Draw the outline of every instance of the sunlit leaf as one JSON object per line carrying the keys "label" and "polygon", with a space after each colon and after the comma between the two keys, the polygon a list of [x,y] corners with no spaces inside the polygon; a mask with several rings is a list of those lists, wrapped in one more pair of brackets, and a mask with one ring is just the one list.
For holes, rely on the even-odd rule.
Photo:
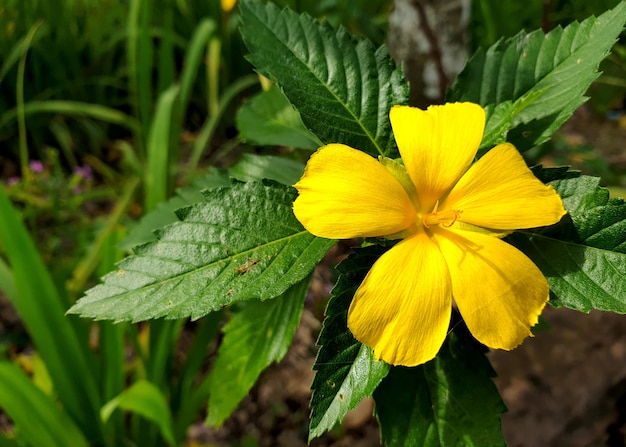
{"label": "sunlit leaf", "polygon": [[[510,107],[516,106],[510,121],[508,139],[522,151],[542,143],[571,116],[575,109],[586,100],[584,94],[592,82],[599,76],[598,65],[606,57],[622,30],[626,19],[626,3],[622,3],[597,18],[591,17],[580,23],[575,22],[564,28],[557,27],[545,35],[541,29],[528,34],[523,32],[515,36],[498,42],[485,51],[481,49],[474,54],[448,94],[448,101],[470,101],[486,106],[496,106],[488,117],[487,128],[501,128],[495,123],[505,119]],[[507,107],[507,112],[502,113],[501,107]]]}
{"label": "sunlit leaf", "polygon": [[384,46],[377,49],[368,40],[355,40],[344,29],[334,30],[327,22],[321,23],[304,14],[299,15],[288,9],[281,11],[273,4],[249,0],[241,0],[240,5],[242,35],[250,52],[248,58],[260,73],[274,81],[297,110],[307,128],[324,143],[338,142],[349,145],[374,155],[397,156],[388,116],[391,105],[408,103],[408,88],[401,69],[397,68]]}
{"label": "sunlit leaf", "polygon": [[333,244],[331,240],[316,238],[306,231],[293,215],[292,204],[296,193],[294,189],[273,182],[263,183],[250,182],[207,191],[205,201],[177,211],[180,221],[165,227],[157,232],[158,240],[136,248],[136,255],[127,258],[118,264],[119,269],[105,276],[102,284],[91,289],[68,312],[100,319],[127,320],[135,321],[160,317],[175,318],[191,317],[197,318],[235,302],[257,298],[263,300],[276,297],[308,275]]}
{"label": "sunlit leaf", "polygon": [[243,140],[255,144],[293,147],[314,150],[322,145],[318,138],[309,132],[303,124],[299,114],[280,91],[277,87],[273,86],[268,90],[262,92],[242,105],[237,114],[237,127]]}

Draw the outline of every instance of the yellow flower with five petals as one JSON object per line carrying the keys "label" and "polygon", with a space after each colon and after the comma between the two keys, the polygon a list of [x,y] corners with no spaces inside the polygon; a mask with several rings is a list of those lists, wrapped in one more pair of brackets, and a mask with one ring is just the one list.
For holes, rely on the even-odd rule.
{"label": "yellow flower with five petals", "polygon": [[295,186],[299,194],[294,203],[294,213],[306,229],[316,236],[334,239],[362,237],[382,237],[401,240],[376,261],[357,290],[348,312],[348,326],[356,339],[373,348],[374,357],[394,365],[416,366],[434,358],[444,341],[450,324],[453,300],[474,337],[488,347],[509,350],[518,345],[528,336],[549,298],[548,283],[539,270],[522,252],[500,239],[511,231],[551,225],[558,222],[566,212],[557,193],[534,176],[515,147],[508,143],[498,145],[472,164],[484,133],[485,113],[480,106],[470,103],[450,103],[423,110],[406,106],[394,106],[390,112],[390,120],[403,165],[385,158],[376,159],[360,151],[341,144],[329,144],[319,149],[308,162],[303,176]]}

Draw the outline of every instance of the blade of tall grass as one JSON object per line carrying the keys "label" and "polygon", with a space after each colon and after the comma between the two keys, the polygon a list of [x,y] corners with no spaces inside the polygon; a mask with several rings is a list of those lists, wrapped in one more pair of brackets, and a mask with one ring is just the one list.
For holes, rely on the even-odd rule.
{"label": "blade of tall grass", "polygon": [[88,446],[88,442],[74,422],[56,403],[52,398],[35,386],[22,370],[10,362],[0,362],[0,404],[5,412],[11,417],[19,430],[19,439],[32,446],[63,447],[71,446],[76,447]]}
{"label": "blade of tall grass", "polygon": [[203,153],[212,139],[215,131],[219,122],[231,101],[240,93],[244,90],[259,83],[258,76],[254,75],[249,75],[240,78],[235,81],[226,88],[224,90],[220,98],[218,110],[217,114],[209,115],[202,127],[198,136],[194,142],[188,166],[190,173],[197,169]]}
{"label": "blade of tall grass", "polygon": [[[100,335],[100,353],[102,373],[102,395],[104,401],[109,401],[123,391],[125,387],[126,355],[125,334],[128,324],[124,323],[115,324],[107,321],[103,321],[99,323]],[[123,228],[118,226],[112,232],[108,232],[100,251],[100,263],[97,269],[98,276],[102,276],[108,272],[115,263],[123,257],[123,251],[117,248],[120,242],[124,237],[126,232]],[[124,432],[124,422],[123,415],[119,412],[112,415],[104,426],[110,438]]]}
{"label": "blade of tall grass", "polygon": [[14,438],[10,438],[9,435],[2,432],[0,432],[0,447],[23,447],[23,443],[21,443]]}
{"label": "blade of tall grass", "polygon": [[13,274],[10,268],[1,256],[0,259],[0,289],[6,296],[10,301],[14,301],[17,295],[17,291]]}
{"label": "blade of tall grass", "polygon": [[220,76],[221,49],[222,43],[220,39],[216,37],[211,39],[208,50],[207,78],[208,82],[208,96],[207,100],[209,113],[211,115],[216,115],[219,111],[219,98]]}
{"label": "blade of tall grass", "polygon": [[[133,131],[139,129],[139,123],[135,118],[117,110],[102,105],[63,100],[46,100],[44,101],[31,101],[24,104],[21,112],[24,117],[32,114],[43,113],[49,113],[62,114],[70,116],[86,116],[125,127]],[[17,108],[6,111],[0,117],[0,129],[10,124],[18,117],[20,113]]]}
{"label": "blade of tall grass", "polygon": [[105,245],[111,235],[115,230],[127,209],[130,205],[140,180],[136,178],[128,181],[124,188],[124,193],[116,203],[105,224],[101,229],[94,241],[88,249],[86,253],[74,269],[71,280],[68,281],[67,288],[69,295],[75,295],[83,291],[87,280],[91,277],[99,262]]}
{"label": "blade of tall grass", "polygon": [[[170,87],[159,96],[154,118],[151,124],[148,137],[147,154],[147,169],[145,175],[145,207],[147,211],[154,209],[159,202],[165,201],[168,197],[170,189],[170,176],[173,166],[170,155],[173,150],[171,142],[173,138],[172,131],[172,119],[180,88],[175,84]],[[178,138],[178,134],[173,137]]]}
{"label": "blade of tall grass", "polygon": [[163,393],[153,384],[147,381],[137,381],[129,388],[104,405],[100,414],[104,420],[108,419],[115,409],[120,408],[140,415],[156,424],[159,428],[163,437],[169,445],[175,445],[171,413]]}
{"label": "blade of tall grass", "polygon": [[174,47],[173,43],[175,31],[173,28],[174,22],[173,2],[169,1],[162,1],[159,6],[162,10],[163,23],[160,29],[160,39],[158,47],[158,94],[164,92],[168,87],[174,83],[175,77],[175,62]]}
{"label": "blade of tall grass", "polygon": [[28,169],[28,146],[26,134],[26,123],[24,109],[24,82],[26,62],[26,58],[28,50],[37,31],[43,24],[43,20],[39,20],[31,27],[24,42],[25,48],[20,57],[18,65],[16,84],[16,98],[18,121],[19,149],[21,170],[22,176],[26,176]]}
{"label": "blade of tall grass", "polygon": [[144,141],[149,132],[152,104],[152,65],[153,46],[150,34],[151,0],[132,0],[130,6],[127,27],[127,59],[129,82],[129,90],[135,114],[140,123],[140,127],[135,134],[136,146],[141,152],[139,157],[144,158]]}
{"label": "blade of tall grass", "polygon": [[185,364],[180,372],[180,378],[171,405],[176,416],[175,425],[175,435],[177,439],[183,439],[188,428],[196,418],[208,399],[208,395],[197,396],[196,383],[212,343],[215,339],[223,316],[223,312],[214,312],[200,319],[193,331],[194,335],[193,341],[187,353]]}
{"label": "blade of tall grass", "polygon": [[204,18],[195,29],[193,34],[188,44],[180,79],[180,103],[183,113],[186,109],[191,95],[192,90],[200,65],[203,60],[205,48],[207,47],[211,37],[215,32],[217,27],[215,21],[209,18]]}
{"label": "blade of tall grass", "polygon": [[11,50],[4,59],[0,68],[0,85],[8,73],[24,56],[32,44],[33,44],[39,39],[46,35],[50,28],[43,24],[36,24],[32,27],[38,26],[38,28],[32,36],[28,34],[17,41],[13,46]]}
{"label": "blade of tall grass", "polygon": [[50,130],[55,137],[58,145],[60,148],[65,158],[69,163],[71,168],[75,168],[78,164],[72,148],[72,134],[66,124],[54,119],[52,119],[49,125]]}
{"label": "blade of tall grass", "polygon": [[102,429],[98,413],[100,402],[97,383],[96,371],[91,368],[95,363],[86,343],[79,342],[78,331],[74,326],[82,323],[75,320],[74,322],[64,315],[63,301],[33,242],[3,189],[0,187],[0,213],[3,221],[0,227],[0,244],[3,248],[12,269],[17,292],[12,303],[20,315],[38,352],[44,361],[54,384],[56,393],[63,406],[78,424],[89,439],[95,440],[102,439]]}

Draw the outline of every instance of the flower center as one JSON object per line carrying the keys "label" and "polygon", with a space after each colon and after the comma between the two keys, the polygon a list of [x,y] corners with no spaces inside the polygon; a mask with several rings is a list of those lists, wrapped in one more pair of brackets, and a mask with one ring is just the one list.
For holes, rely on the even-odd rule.
{"label": "flower center", "polygon": [[439,202],[437,202],[432,212],[424,216],[422,220],[424,227],[428,228],[432,225],[442,225],[445,227],[449,227],[453,225],[458,218],[462,211],[449,209],[448,210],[438,211]]}

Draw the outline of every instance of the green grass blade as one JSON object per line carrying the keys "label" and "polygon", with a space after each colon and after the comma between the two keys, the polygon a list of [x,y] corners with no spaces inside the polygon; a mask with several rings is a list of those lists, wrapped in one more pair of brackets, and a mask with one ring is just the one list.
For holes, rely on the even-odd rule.
{"label": "green grass blade", "polygon": [[148,134],[152,105],[152,60],[153,48],[149,30],[151,11],[151,1],[141,0],[135,0],[130,3],[129,16],[127,26],[127,57],[129,88],[135,115],[141,124],[135,134],[136,143],[140,151],[140,159],[144,154],[144,140]]}
{"label": "green grass blade", "polygon": [[205,18],[197,26],[188,44],[183,65],[183,68],[180,79],[180,100],[181,110],[185,110],[188,104],[192,90],[200,65],[203,61],[205,50],[212,35],[215,33],[216,27],[215,21],[209,18]]}
{"label": "green grass blade", "polygon": [[[102,105],[63,100],[46,100],[44,101],[32,101],[25,103],[22,112],[25,117],[33,114],[46,113],[61,114],[69,116],[83,116],[92,118],[119,125],[134,131],[139,130],[139,122],[131,116],[117,110]],[[18,116],[18,108],[7,111],[0,116],[0,128],[12,125]]]}
{"label": "green grass blade", "polygon": [[170,175],[173,169],[171,158],[172,146],[172,119],[180,89],[178,85],[173,85],[159,96],[157,107],[148,138],[147,153],[147,171],[145,177],[145,206],[148,211],[154,209],[158,203],[165,201],[169,195],[169,185]]}
{"label": "green grass blade", "polygon": [[173,433],[173,426],[171,414],[164,395],[161,392],[154,384],[146,381],[138,381],[125,391],[110,401],[102,407],[101,413],[102,419],[106,421],[110,417],[114,410],[118,408],[135,413],[157,424],[161,431],[163,437],[169,445],[175,445],[175,439]]}
{"label": "green grass blade", "polygon": [[33,446],[60,447],[87,447],[88,443],[84,436],[72,420],[56,403],[51,397],[45,394],[31,382],[29,378],[14,364],[7,362],[0,362],[0,405],[3,409],[13,420],[19,431],[19,439]]}
{"label": "green grass blade", "polygon": [[10,301],[16,300],[17,295],[17,291],[12,271],[3,258],[0,257],[0,290],[7,296]]}
{"label": "green grass blade", "polygon": [[203,125],[197,138],[194,142],[189,163],[189,170],[192,172],[197,169],[201,158],[208,145],[211,140],[219,122],[227,107],[233,99],[244,90],[254,85],[258,84],[258,77],[254,75],[249,75],[236,80],[223,90],[219,103],[218,113],[210,115]]}
{"label": "green grass blade", "polygon": [[180,373],[180,377],[176,393],[174,393],[171,405],[176,416],[175,425],[175,434],[181,438],[197,417],[202,407],[204,407],[208,398],[208,386],[197,386],[196,381],[207,356],[211,344],[216,336],[223,317],[223,312],[213,312],[199,320],[193,331],[194,336],[193,341],[187,353],[185,363]]}
{"label": "green grass blade", "polygon": [[163,22],[160,31],[160,38],[158,50],[158,92],[161,93],[174,83],[175,77],[174,69],[175,65],[174,44],[174,35],[175,31],[173,28],[174,17],[173,4],[171,1],[164,1],[159,6],[161,10]]}
{"label": "green grass blade", "polygon": [[28,49],[37,31],[44,22],[40,19],[31,27],[26,37],[25,44],[26,48],[20,57],[18,65],[16,87],[16,96],[18,123],[19,145],[20,163],[22,176],[27,175],[28,165],[28,150],[26,134],[26,125],[24,107],[24,86],[26,59]]}
{"label": "green grass blade", "polygon": [[[109,215],[104,225],[91,245],[87,250],[85,255],[74,269],[72,277],[67,284],[68,293],[73,295],[84,290],[86,283],[92,275],[97,266],[109,237],[113,234],[131,203],[136,189],[139,184],[139,179],[130,179],[124,189],[123,194],[116,203],[114,208]],[[115,263],[110,263],[109,268]]]}
{"label": "green grass blade", "polygon": [[100,404],[96,379],[89,365],[88,359],[90,354],[86,344],[80,344],[77,334],[69,319],[64,315],[63,301],[33,242],[10,202],[3,189],[0,189],[0,214],[3,220],[0,230],[0,243],[12,268],[17,292],[13,304],[19,313],[37,349],[45,363],[54,384],[56,392],[63,405],[90,439],[99,439],[102,434],[97,412]]}

